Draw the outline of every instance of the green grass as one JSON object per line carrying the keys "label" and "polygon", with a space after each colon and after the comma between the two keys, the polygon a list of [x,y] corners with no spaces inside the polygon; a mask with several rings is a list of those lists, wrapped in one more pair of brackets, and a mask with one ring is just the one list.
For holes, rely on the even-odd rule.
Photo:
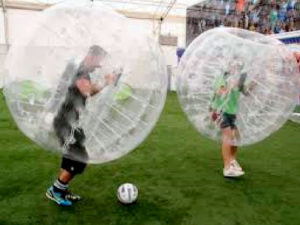
{"label": "green grass", "polygon": [[[74,225],[78,224],[105,225],[266,225],[296,225],[300,223],[300,125],[289,122],[280,130],[261,143],[242,149],[240,153],[240,161],[246,171],[246,175],[243,179],[235,180],[228,180],[223,178],[221,173],[222,165],[220,154],[220,147],[215,143],[199,135],[189,123],[179,107],[175,94],[169,94],[164,111],[157,125],[145,142],[129,155],[111,163],[90,166],[83,175],[77,177],[72,184],[72,189],[83,196],[84,200],[69,208],[62,208],[45,198],[45,191],[56,177],[59,170],[60,160],[59,156],[43,150],[29,140],[19,131],[13,122],[1,97],[0,104],[0,224],[21,225],[25,224],[32,225]],[[131,206],[124,206],[118,203],[115,194],[117,186],[125,182],[133,182],[138,186],[140,194],[138,202]]]}
{"label": "green grass", "polygon": [[297,106],[294,111],[297,112],[299,112],[300,114],[300,106]]}

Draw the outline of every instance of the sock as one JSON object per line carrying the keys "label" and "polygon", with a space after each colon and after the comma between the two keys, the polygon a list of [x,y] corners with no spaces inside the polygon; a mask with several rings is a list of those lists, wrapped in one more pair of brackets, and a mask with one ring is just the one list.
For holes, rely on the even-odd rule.
{"label": "sock", "polygon": [[53,186],[53,190],[56,192],[60,192],[60,193],[64,192],[68,189],[69,185],[58,179],[54,182]]}

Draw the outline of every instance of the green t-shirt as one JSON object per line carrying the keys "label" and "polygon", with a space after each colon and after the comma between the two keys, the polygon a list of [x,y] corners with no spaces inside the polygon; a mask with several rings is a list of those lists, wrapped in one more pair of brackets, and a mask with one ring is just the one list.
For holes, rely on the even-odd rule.
{"label": "green t-shirt", "polygon": [[217,94],[217,93],[221,87],[226,87],[227,83],[223,75],[217,77],[213,84],[214,94],[211,106],[212,109],[217,111],[221,111],[223,107],[224,97],[220,95]]}
{"label": "green t-shirt", "polygon": [[211,105],[212,109],[230,114],[237,114],[238,110],[240,91],[238,87],[235,87],[229,90],[229,92],[225,95],[219,95],[216,93],[220,90],[219,89],[223,87],[228,88],[228,83],[223,74],[222,76],[217,77],[213,85],[214,91],[214,95],[213,100]]}
{"label": "green t-shirt", "polygon": [[223,112],[230,114],[237,114],[238,111],[240,92],[238,87],[235,87],[231,89],[224,101],[225,101],[224,108]]}

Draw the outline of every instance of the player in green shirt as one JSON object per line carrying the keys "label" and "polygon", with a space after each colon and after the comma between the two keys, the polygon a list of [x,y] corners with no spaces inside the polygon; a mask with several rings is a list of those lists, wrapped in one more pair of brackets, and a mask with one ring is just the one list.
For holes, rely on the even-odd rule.
{"label": "player in green shirt", "polygon": [[222,133],[222,153],[224,164],[224,168],[223,173],[225,177],[239,177],[245,174],[244,172],[239,164],[236,159],[237,155],[237,149],[236,142],[239,138],[239,133],[235,123],[236,119],[237,112],[238,114],[240,93],[247,95],[249,94],[249,90],[253,88],[253,83],[247,87],[243,86],[247,77],[247,74],[242,72],[243,66],[242,62],[235,62],[230,64],[230,68],[229,72],[226,72],[217,77],[213,85],[214,90],[214,94],[211,106],[212,116],[212,121],[217,121],[220,126]]}

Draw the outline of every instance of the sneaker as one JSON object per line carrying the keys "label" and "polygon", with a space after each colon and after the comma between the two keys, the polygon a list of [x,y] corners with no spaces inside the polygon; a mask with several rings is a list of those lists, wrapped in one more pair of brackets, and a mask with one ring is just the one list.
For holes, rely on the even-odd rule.
{"label": "sneaker", "polygon": [[232,166],[237,170],[239,171],[243,171],[242,167],[240,165],[237,161],[237,159],[236,161],[235,159],[231,161],[230,164]]}
{"label": "sneaker", "polygon": [[52,186],[47,190],[46,195],[46,197],[55,202],[59,205],[64,206],[71,206],[72,204],[73,203],[69,200],[64,198],[62,193],[56,192],[53,190],[53,186]]}
{"label": "sneaker", "polygon": [[65,199],[66,199],[72,202],[76,202],[82,200],[82,197],[76,194],[75,194],[68,190],[67,189],[65,195]]}
{"label": "sneaker", "polygon": [[243,176],[245,173],[245,172],[241,170],[237,170],[236,168],[231,165],[230,164],[229,168],[226,169],[226,168],[223,169],[223,173],[224,177],[233,177],[231,178]]}

